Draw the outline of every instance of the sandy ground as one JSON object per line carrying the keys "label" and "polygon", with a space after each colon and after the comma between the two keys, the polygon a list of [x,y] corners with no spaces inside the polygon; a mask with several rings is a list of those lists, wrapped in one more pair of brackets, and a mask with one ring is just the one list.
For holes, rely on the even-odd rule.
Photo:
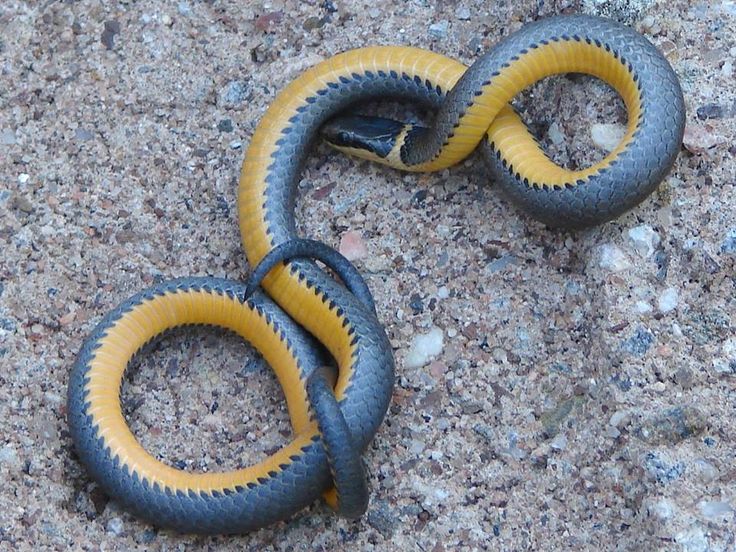
{"label": "sandy ground", "polygon": [[[736,8],[731,0],[704,2],[636,0],[532,1],[311,1],[27,2],[7,0],[0,10],[0,549],[236,549],[323,550],[339,548],[434,551],[459,549],[734,550],[736,538],[736,338],[735,334],[736,170],[734,79]],[[321,145],[305,170],[298,212],[302,233],[337,246],[347,232],[355,232],[368,251],[356,264],[366,276],[397,355],[397,381],[390,413],[366,456],[373,493],[369,512],[358,522],[339,520],[321,503],[285,523],[240,537],[200,538],[158,530],[124,512],[89,480],[73,452],[64,416],[67,375],[84,337],[107,311],[136,291],[162,279],[189,274],[242,278],[248,273],[236,226],[235,197],[240,164],[256,124],[276,93],[308,66],[344,49],[375,44],[406,44],[431,49],[469,63],[502,36],[539,16],[580,11],[610,15],[637,28],[664,51],[681,79],[688,110],[686,144],[671,175],[645,204],[612,223],[580,233],[552,231],[525,216],[500,198],[476,157],[442,174],[409,176],[343,157]],[[271,373],[246,345],[232,337],[202,330],[177,333],[136,362],[124,386],[125,413],[141,442],[165,461],[194,471],[246,466],[288,440],[289,428],[283,397]],[[518,101],[528,123],[559,162],[579,167],[604,155],[591,137],[626,119],[621,103],[606,87],[586,77],[548,79]],[[427,334],[442,338],[441,353],[428,366],[406,361],[414,337]]]}

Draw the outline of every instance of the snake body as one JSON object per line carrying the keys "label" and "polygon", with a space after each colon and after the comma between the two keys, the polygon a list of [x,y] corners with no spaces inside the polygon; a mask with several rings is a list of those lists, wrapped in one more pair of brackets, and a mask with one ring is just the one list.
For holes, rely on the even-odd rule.
{"label": "snake body", "polygon": [[[210,278],[192,278],[167,282],[140,293],[106,316],[83,345],[72,373],[69,388],[69,423],[79,455],[94,477],[110,495],[154,523],[192,532],[225,533],[249,531],[291,516],[323,494],[329,503],[349,515],[359,515],[364,509],[362,469],[348,451],[365,451],[385,415],[392,391],[394,368],[392,348],[372,309],[312,262],[302,258],[277,263],[262,280],[263,294],[249,295],[244,284]],[[250,266],[257,267],[270,252],[297,238],[294,208],[301,168],[310,146],[323,126],[340,148],[339,133],[354,132],[349,151],[404,170],[431,171],[454,165],[481,144],[494,178],[510,198],[542,221],[556,225],[583,226],[611,219],[644,199],[669,170],[679,149],[684,126],[684,106],[679,85],[670,65],[645,38],[618,24],[589,16],[549,18],[526,26],[503,41],[470,68],[436,53],[405,47],[372,47],[342,53],[317,65],[286,87],[266,112],[254,134],[243,165],[238,200],[241,234]],[[153,458],[135,441],[120,410],[120,382],[129,360],[142,345],[168,328],[189,324],[211,324],[229,328],[251,342],[272,365],[284,390],[295,435],[291,444],[259,464],[232,472],[197,474],[174,469]],[[626,134],[618,147],[601,162],[583,171],[567,171],[551,163],[508,103],[519,92],[542,77],[563,72],[589,73],[610,83],[621,95],[630,115]],[[347,119],[333,118],[355,103],[387,97],[401,98],[437,109],[435,124],[427,129],[397,123],[384,143],[369,145]],[[326,348],[338,368],[334,387],[320,371],[326,363],[317,342]],[[332,389],[334,404],[324,399]]]}

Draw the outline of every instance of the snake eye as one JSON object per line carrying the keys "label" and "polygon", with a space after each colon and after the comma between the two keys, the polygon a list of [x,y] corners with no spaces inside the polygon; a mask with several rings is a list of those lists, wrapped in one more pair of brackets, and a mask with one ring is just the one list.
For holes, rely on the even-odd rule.
{"label": "snake eye", "polygon": [[350,143],[351,137],[351,136],[349,132],[345,131],[340,131],[338,134],[338,139],[341,143],[346,144]]}

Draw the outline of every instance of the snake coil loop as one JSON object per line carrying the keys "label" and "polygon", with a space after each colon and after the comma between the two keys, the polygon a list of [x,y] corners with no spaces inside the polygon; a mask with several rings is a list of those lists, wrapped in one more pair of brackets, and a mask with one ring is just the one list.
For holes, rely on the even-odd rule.
{"label": "snake coil loop", "polygon": [[[682,142],[685,108],[678,80],[665,58],[644,37],[617,23],[585,15],[541,19],[508,36],[470,68],[436,53],[405,47],[370,47],[339,54],[311,68],[282,91],[260,121],[247,152],[240,180],[238,202],[241,236],[250,267],[256,267],[249,284],[211,278],[187,278],[164,282],[137,294],[104,317],[82,346],[71,374],[68,390],[68,415],[71,434],[80,457],[94,479],[112,497],[153,523],[187,532],[226,533],[250,531],[289,517],[322,496],[344,516],[359,516],[367,506],[367,489],[361,455],[373,438],[389,406],[394,378],[393,349],[376,315],[372,296],[353,266],[323,245],[297,240],[294,209],[300,172],[310,145],[320,131],[337,147],[407,171],[430,171],[452,166],[480,145],[495,181],[517,205],[549,225],[579,227],[607,221],[634,207],[654,190],[673,164]],[[167,329],[188,324],[210,324],[230,329],[250,342],[270,364],[284,390],[294,434],[292,442],[262,462],[243,469],[219,473],[190,473],[162,464],[143,449],[128,428],[120,407],[120,384],[128,362],[142,345]],[[569,171],[552,164],[508,103],[518,92],[546,76],[567,72],[589,73],[610,83],[622,96],[630,117],[624,139],[602,162],[582,171]],[[403,98],[438,110],[432,128],[340,116],[355,103],[386,97]],[[310,259],[319,258],[340,276],[345,288]],[[327,368],[326,350],[335,362],[336,375]],[[265,293],[255,290],[260,282]]]}

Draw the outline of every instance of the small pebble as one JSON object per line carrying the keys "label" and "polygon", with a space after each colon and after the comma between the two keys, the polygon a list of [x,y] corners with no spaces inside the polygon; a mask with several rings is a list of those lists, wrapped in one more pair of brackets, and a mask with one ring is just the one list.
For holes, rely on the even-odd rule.
{"label": "small pebble", "polygon": [[226,132],[228,133],[233,131],[233,124],[231,119],[224,119],[219,121],[217,127],[220,132]]}
{"label": "small pebble", "polygon": [[303,29],[309,31],[310,31],[322,28],[326,24],[326,19],[321,17],[311,16],[306,19],[303,24]]}
{"label": "small pebble", "polygon": [[605,244],[599,247],[599,266],[604,269],[614,272],[619,272],[627,269],[631,267],[631,263],[625,253],[615,245],[611,244]]}
{"label": "small pebble", "polygon": [[734,510],[732,506],[728,502],[720,501],[701,501],[698,505],[698,507],[703,516],[709,520],[714,520],[722,516],[732,513]]}
{"label": "small pebble", "polygon": [[30,178],[29,175],[25,173],[21,173],[18,177],[18,180],[20,184],[24,184],[28,182],[29,178]]}
{"label": "small pebble", "polygon": [[23,212],[29,214],[33,212],[34,208],[33,204],[30,199],[24,196],[16,195],[14,199],[14,207]]}
{"label": "small pebble", "polygon": [[227,107],[232,107],[240,105],[250,97],[251,91],[249,83],[244,80],[234,80],[227,83],[221,90],[219,96],[220,103]]}
{"label": "small pebble", "polygon": [[683,144],[686,149],[692,153],[697,154],[703,154],[715,147],[726,143],[726,139],[707,124],[703,123],[692,123],[686,125],[683,140]]}
{"label": "small pebble", "polygon": [[5,145],[12,145],[16,143],[16,136],[14,131],[10,129],[3,129],[0,133],[0,144]]}
{"label": "small pebble", "polygon": [[708,538],[702,528],[697,526],[692,526],[687,529],[680,532],[675,535],[675,542],[680,545],[683,552],[711,552],[711,547]]}
{"label": "small pebble", "polygon": [[373,500],[366,515],[366,519],[368,524],[382,534],[384,538],[389,539],[391,538],[399,521],[398,515],[392,511],[388,502],[384,500]]}
{"label": "small pebble", "polygon": [[643,441],[655,445],[673,445],[703,432],[706,426],[705,417],[701,411],[693,406],[678,406],[664,410],[644,419],[639,427],[634,430],[634,434]]}
{"label": "small pebble", "polygon": [[553,122],[549,127],[547,131],[547,135],[551,142],[556,145],[560,145],[565,141],[565,137],[560,128],[557,122]]}
{"label": "small pebble", "polygon": [[697,117],[701,120],[712,119],[716,119],[723,118],[725,114],[725,109],[721,104],[710,103],[700,107],[696,111]]}
{"label": "small pebble", "polygon": [[651,257],[659,246],[661,241],[659,234],[649,225],[640,225],[627,230],[627,236],[635,251],[641,256],[645,258]]}
{"label": "small pebble", "polygon": [[94,134],[86,129],[79,128],[75,130],[75,138],[82,141],[86,141],[90,140],[94,138]]}
{"label": "small pebble", "polygon": [[416,335],[413,339],[405,358],[405,366],[408,368],[418,368],[426,365],[441,353],[444,347],[444,336],[443,332],[440,328],[434,327],[426,334]]}
{"label": "small pebble", "polygon": [[106,527],[107,532],[113,535],[119,536],[123,533],[124,529],[124,524],[121,518],[117,517],[113,517],[107,522]]}
{"label": "small pebble", "polygon": [[725,375],[736,374],[736,360],[729,360],[722,358],[714,358],[712,362],[713,368],[716,373]]}
{"label": "small pebble", "polygon": [[4,465],[8,466],[12,471],[18,470],[22,467],[22,463],[18,456],[17,452],[13,445],[9,444],[0,448],[0,467]]}
{"label": "small pebble", "polygon": [[648,507],[649,513],[661,521],[666,521],[670,519],[673,515],[676,510],[676,506],[669,500],[665,499],[661,499]]}
{"label": "small pebble", "polygon": [[368,250],[359,232],[355,231],[346,231],[341,237],[339,248],[339,252],[350,261],[354,261],[368,257]]}
{"label": "small pebble", "polygon": [[649,330],[641,326],[638,326],[630,337],[623,342],[622,347],[624,350],[636,356],[644,356],[654,342],[654,336]]}
{"label": "small pebble", "polygon": [[551,448],[560,451],[564,450],[566,448],[568,441],[566,435],[563,433],[558,433],[553,440],[549,443]]}
{"label": "small pebble", "polygon": [[466,7],[462,6],[456,9],[455,16],[460,20],[466,21],[471,19],[471,14],[470,10]]}
{"label": "small pebble", "polygon": [[718,470],[713,464],[709,462],[704,459],[697,459],[694,464],[695,468],[699,471],[700,478],[703,482],[708,483],[715,481],[719,474]]}
{"label": "small pebble", "polygon": [[655,18],[651,15],[646,15],[641,21],[641,27],[642,31],[651,34],[656,35],[660,31],[660,27]]}
{"label": "small pebble", "polygon": [[731,228],[722,242],[720,247],[720,251],[728,255],[732,255],[736,256],[736,228]]}
{"label": "small pebble", "polygon": [[725,60],[721,68],[721,73],[723,77],[728,79],[733,77],[733,62],[730,60]]}
{"label": "small pebble", "polygon": [[670,312],[676,308],[677,308],[679,297],[678,289],[670,287],[663,292],[658,299],[658,308],[661,313],[666,313]]}
{"label": "small pebble", "polygon": [[497,347],[491,351],[492,358],[499,363],[504,363],[508,362],[508,356],[506,351],[503,348]]}
{"label": "small pebble", "polygon": [[721,350],[724,356],[730,360],[736,362],[736,337],[730,337],[723,342],[721,346]]}
{"label": "small pebble", "polygon": [[614,439],[618,438],[621,434],[621,432],[615,427],[609,425],[609,426],[606,427],[605,432],[606,435],[611,438]]}
{"label": "small pebble", "polygon": [[519,262],[517,258],[513,255],[508,254],[496,259],[487,264],[486,270],[490,272],[498,272],[502,271],[507,268],[515,265]]}
{"label": "small pebble", "polygon": [[447,34],[449,23],[447,20],[442,20],[432,24],[429,27],[429,34],[433,37],[439,39],[445,38]]}
{"label": "small pebble", "polygon": [[686,469],[684,462],[672,460],[666,453],[653,452],[646,453],[643,466],[648,474],[661,485],[666,485],[679,478],[685,473]]}
{"label": "small pebble", "polygon": [[609,153],[614,150],[624,137],[626,131],[626,127],[620,124],[602,123],[597,123],[592,125],[590,131],[592,140],[594,144],[606,152]]}
{"label": "small pebble", "polygon": [[148,528],[139,533],[136,537],[136,541],[140,544],[144,544],[144,545],[152,543],[155,539],[157,535],[156,530]]}
{"label": "small pebble", "polygon": [[121,32],[121,26],[119,22],[115,20],[109,20],[104,23],[104,29],[101,35],[100,39],[103,44],[109,50],[114,49],[114,37]]}
{"label": "small pebble", "polygon": [[164,14],[161,19],[162,24],[166,26],[170,26],[173,24],[173,20],[171,18],[168,14]]}
{"label": "small pebble", "polygon": [[242,147],[242,142],[238,140],[234,140],[229,143],[229,148],[234,150],[239,149]]}

